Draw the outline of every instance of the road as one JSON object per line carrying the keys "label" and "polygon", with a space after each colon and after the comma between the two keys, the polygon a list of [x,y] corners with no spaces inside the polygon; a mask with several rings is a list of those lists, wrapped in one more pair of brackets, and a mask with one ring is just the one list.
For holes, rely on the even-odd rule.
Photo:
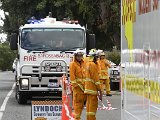
{"label": "road", "polygon": [[[10,71],[6,71],[8,72],[0,72],[0,120],[31,120],[31,105],[29,101],[28,104],[24,105],[19,105],[16,100],[15,97],[15,93],[14,86],[15,88],[14,74]],[[120,113],[121,115],[120,106],[120,93],[118,92],[114,92],[114,95],[111,97],[107,97],[108,100],[110,101],[113,108],[119,108],[116,110],[109,111],[105,110],[98,110],[97,113],[97,120],[120,120],[121,118]],[[84,108],[82,115],[82,120],[85,120],[85,110]],[[103,101],[107,107],[107,105],[106,99],[107,98],[103,97]]]}

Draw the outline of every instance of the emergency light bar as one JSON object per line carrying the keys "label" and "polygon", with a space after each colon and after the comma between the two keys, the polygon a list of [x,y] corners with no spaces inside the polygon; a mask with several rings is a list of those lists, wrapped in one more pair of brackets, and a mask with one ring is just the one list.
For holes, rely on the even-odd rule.
{"label": "emergency light bar", "polygon": [[77,20],[64,20],[61,22],[72,24],[78,24],[80,22]]}
{"label": "emergency light bar", "polygon": [[27,23],[32,24],[38,24],[44,22],[43,20],[27,20]]}
{"label": "emergency light bar", "polygon": [[51,23],[55,23],[56,22],[56,18],[46,18],[39,20],[33,19],[29,19],[27,22],[30,24],[38,24]]}
{"label": "emergency light bar", "polygon": [[[52,18],[48,17],[43,19],[37,20],[33,17],[30,17],[32,18],[27,21],[29,25],[30,24],[40,24],[51,23],[55,23],[56,22],[56,18]],[[65,20],[67,19],[63,20],[60,22],[71,24],[78,24],[79,23],[78,20]]]}

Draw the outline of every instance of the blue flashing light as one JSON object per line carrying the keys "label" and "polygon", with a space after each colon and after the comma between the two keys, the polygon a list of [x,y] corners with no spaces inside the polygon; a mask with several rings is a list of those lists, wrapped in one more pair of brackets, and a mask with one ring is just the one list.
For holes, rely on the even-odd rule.
{"label": "blue flashing light", "polygon": [[27,20],[27,23],[32,24],[42,24],[40,23],[45,22],[44,19],[39,20],[33,19],[29,19],[31,20]]}

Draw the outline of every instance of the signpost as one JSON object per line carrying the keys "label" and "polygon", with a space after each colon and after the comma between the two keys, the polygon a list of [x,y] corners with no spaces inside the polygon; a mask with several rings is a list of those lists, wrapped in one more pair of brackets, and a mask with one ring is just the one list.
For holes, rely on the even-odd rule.
{"label": "signpost", "polygon": [[61,120],[62,118],[62,101],[32,101],[31,106],[32,106],[31,108],[32,116],[31,114],[32,119],[30,120]]}

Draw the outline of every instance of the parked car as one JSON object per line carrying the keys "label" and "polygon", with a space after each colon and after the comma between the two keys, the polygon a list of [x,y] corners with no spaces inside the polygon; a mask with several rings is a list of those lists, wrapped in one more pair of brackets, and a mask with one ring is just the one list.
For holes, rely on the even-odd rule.
{"label": "parked car", "polygon": [[112,66],[110,69],[109,76],[110,74],[110,80],[113,82],[119,82],[120,80],[120,67],[118,66]]}
{"label": "parked car", "polygon": [[111,61],[109,61],[109,62],[111,66],[111,68],[109,68],[109,73],[110,79],[116,81],[120,79],[120,67],[116,65],[116,64]]}
{"label": "parked car", "polygon": [[112,66],[116,66],[117,65],[113,62],[108,60],[108,61],[111,66],[112,68]]}
{"label": "parked car", "polygon": [[114,63],[110,61],[111,67],[109,70],[110,82],[111,86],[111,90],[120,90],[120,66],[118,66]]}
{"label": "parked car", "polygon": [[16,57],[14,61],[13,60],[12,69],[13,74],[16,70],[17,60],[17,59]]}

